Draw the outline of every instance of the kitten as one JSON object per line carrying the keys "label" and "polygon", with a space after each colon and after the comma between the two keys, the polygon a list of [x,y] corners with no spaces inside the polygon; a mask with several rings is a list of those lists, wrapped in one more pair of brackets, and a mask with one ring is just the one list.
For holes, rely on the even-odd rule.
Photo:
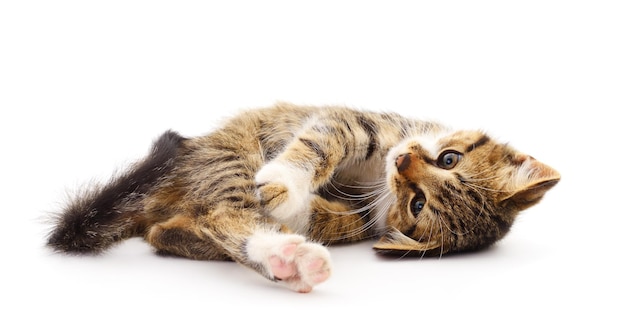
{"label": "kitten", "polygon": [[78,195],[54,219],[55,227],[49,236],[48,245],[60,252],[97,254],[126,238],[141,236],[161,254],[174,255],[201,260],[231,260],[253,269],[269,279],[282,282],[294,291],[308,292],[331,275],[330,253],[323,245],[356,241],[376,237],[380,239],[373,247],[381,252],[440,256],[447,253],[483,249],[501,239],[509,230],[518,212],[536,204],[560,179],[558,172],[534,159],[477,131],[454,131],[439,124],[409,119],[396,114],[359,111],[341,107],[320,107],[281,104],[268,108],[243,112],[209,135],[195,138],[185,138],[172,131],[165,132],[154,144],[148,156],[105,185],[95,186]]}

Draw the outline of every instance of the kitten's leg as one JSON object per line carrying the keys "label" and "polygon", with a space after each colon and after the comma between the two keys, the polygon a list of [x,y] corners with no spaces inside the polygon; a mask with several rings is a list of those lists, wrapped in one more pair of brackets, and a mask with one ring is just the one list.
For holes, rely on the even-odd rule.
{"label": "kitten's leg", "polygon": [[319,196],[315,196],[312,200],[310,206],[310,223],[308,235],[312,240],[325,244],[329,244],[360,241],[375,236],[375,233],[370,225],[374,225],[369,216],[369,212],[365,211],[356,211],[347,204],[339,201],[331,201]]}
{"label": "kitten's leg", "polygon": [[176,215],[168,220],[151,226],[144,237],[146,241],[156,248],[157,252],[164,255],[175,255],[198,260],[232,260],[223,250],[199,229],[194,220],[188,216]]}
{"label": "kitten's leg", "polygon": [[331,126],[320,120],[313,120],[306,124],[294,139],[288,144],[280,155],[270,162],[264,165],[257,173],[255,178],[258,195],[264,207],[273,217],[282,222],[287,222],[291,221],[300,214],[307,211],[314,192],[322,185],[326,184],[331,178],[336,168],[345,156],[347,151],[346,146],[351,147],[352,143],[343,143],[337,137],[341,130],[330,131]]}
{"label": "kitten's leg", "polygon": [[262,223],[262,218],[253,211],[238,209],[226,205],[196,219],[178,215],[166,222],[152,226],[145,238],[160,251],[195,259],[225,259],[234,260],[255,270],[269,279],[285,283],[290,289],[300,292],[309,292],[316,285],[329,278],[331,271],[330,255],[326,248],[318,244],[307,242],[303,236],[282,232],[279,226]]}
{"label": "kitten's leg", "polygon": [[271,280],[281,281],[293,290],[300,292],[309,292],[316,285],[324,281],[330,276],[331,270],[330,255],[326,248],[318,244],[307,242],[303,236],[294,234],[283,233],[280,226],[267,223],[256,211],[233,208],[226,205],[213,211],[204,218],[201,231],[215,241],[219,242],[221,248],[225,250],[235,261],[252,268]]}
{"label": "kitten's leg", "polygon": [[[379,133],[389,134],[397,132],[396,124],[387,119],[340,109],[322,111],[319,115],[306,122],[296,135],[276,158],[263,166],[256,174],[256,181],[259,198],[270,215],[282,222],[288,223],[307,211],[314,192],[330,181],[338,168],[354,167],[373,159],[381,160],[385,152]],[[380,131],[381,124],[387,125]]]}

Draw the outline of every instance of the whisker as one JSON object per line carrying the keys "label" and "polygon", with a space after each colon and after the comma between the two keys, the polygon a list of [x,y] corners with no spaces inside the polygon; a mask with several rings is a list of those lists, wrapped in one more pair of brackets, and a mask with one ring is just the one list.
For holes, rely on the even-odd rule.
{"label": "whisker", "polygon": [[443,255],[444,251],[444,238],[443,229],[443,225],[441,222],[441,220],[437,220],[441,223],[439,224],[441,240],[440,249],[439,259],[441,259]]}
{"label": "whisker", "polygon": [[383,179],[375,181],[355,181],[355,184],[350,184],[350,185],[342,183],[336,180],[333,180],[332,182],[341,186],[347,187],[350,188],[361,188],[365,189],[370,188],[374,188],[378,189],[382,186],[385,186],[387,182]]}
{"label": "whisker", "polygon": [[[389,196],[391,196],[391,195],[390,191],[389,193],[382,194],[372,201],[368,203],[361,207],[359,207],[349,211],[334,211],[330,209],[327,209],[328,212],[334,214],[346,215],[357,214],[365,212],[377,207],[378,205],[384,201],[386,201]],[[343,199],[346,200],[351,200],[349,199]]]}
{"label": "whisker", "polygon": [[[333,183],[329,183],[332,188],[340,195],[334,193],[327,189],[331,195],[338,199],[350,201],[358,200],[356,204],[361,204],[366,203],[362,206],[359,206],[351,210],[343,211],[336,211],[329,208],[324,209],[329,213],[335,214],[340,216],[357,214],[361,217],[350,223],[351,225],[365,217],[369,217],[369,220],[358,227],[347,233],[336,233],[341,235],[337,240],[349,238],[363,234],[374,227],[376,223],[384,217],[393,203],[392,199],[394,195],[385,187],[380,187],[371,191],[360,194],[352,194],[339,189]],[[384,185],[384,182],[375,182],[371,185]],[[347,187],[353,188],[352,186],[344,185]],[[369,215],[374,212],[373,216]],[[373,198],[370,202],[368,200]],[[336,219],[340,219],[338,216]]]}
{"label": "whisker", "polygon": [[[345,200],[363,200],[371,198],[380,194],[385,191],[385,187],[380,187],[377,189],[373,189],[372,191],[359,194],[355,194],[349,193],[338,188],[338,187],[334,184],[338,182],[334,182],[334,181],[328,184],[333,188],[333,190],[339,193],[339,195],[336,194],[326,186],[326,190],[332,195],[340,199]],[[350,188],[356,188],[346,185],[343,187]],[[362,188],[365,189],[365,187]]]}
{"label": "whisker", "polygon": [[472,182],[466,181],[462,181],[463,184],[473,188],[476,190],[482,190],[497,193],[505,193],[508,191],[495,189],[480,185],[476,184]]}
{"label": "whisker", "polygon": [[378,208],[374,216],[370,218],[367,222],[365,222],[361,228],[355,230],[360,234],[365,232],[372,228],[375,224],[385,216],[391,206],[393,202],[387,200],[391,194],[391,192],[376,200],[377,204],[382,203],[379,207],[378,205],[370,207],[366,215],[369,215],[374,209]]}

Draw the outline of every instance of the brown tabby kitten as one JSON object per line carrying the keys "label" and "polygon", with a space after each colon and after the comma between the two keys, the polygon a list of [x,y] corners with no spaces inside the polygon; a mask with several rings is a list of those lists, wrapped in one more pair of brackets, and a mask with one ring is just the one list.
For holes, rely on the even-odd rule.
{"label": "brown tabby kitten", "polygon": [[379,251],[435,255],[486,248],[503,237],[509,230],[518,212],[537,203],[560,178],[556,171],[534,159],[492,139],[480,131],[453,131],[438,124],[408,119],[399,115],[358,111],[341,107],[318,107],[280,104],[270,108],[248,111],[232,119],[220,129],[204,137],[184,138],[169,130],[156,141],[149,156],[108,183],[80,194],[55,219],[55,226],[47,243],[56,250],[71,253],[98,253],[126,238],[141,236],[161,253],[202,260],[232,260],[249,267],[271,280],[280,281],[295,291],[308,292],[331,275],[331,264],[327,244],[357,241],[378,236],[380,240],[373,247]]}

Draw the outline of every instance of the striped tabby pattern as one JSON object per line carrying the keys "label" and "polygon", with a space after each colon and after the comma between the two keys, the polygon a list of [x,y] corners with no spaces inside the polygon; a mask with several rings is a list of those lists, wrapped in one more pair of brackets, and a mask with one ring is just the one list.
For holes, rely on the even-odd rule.
{"label": "striped tabby pattern", "polygon": [[556,171],[532,158],[477,131],[454,131],[439,124],[410,119],[391,113],[377,113],[332,106],[317,107],[281,104],[268,108],[242,112],[219,129],[203,137],[185,138],[169,130],[156,141],[149,155],[106,185],[93,187],[77,196],[54,220],[55,225],[47,243],[57,251],[72,253],[100,253],[116,243],[132,236],[141,236],[160,253],[202,260],[232,260],[253,269],[271,280],[280,281],[295,291],[307,292],[330,276],[332,268],[329,252],[324,245],[379,238],[374,247],[378,251],[404,254],[435,255],[485,248],[506,235],[519,211],[536,204],[561,177]]}

